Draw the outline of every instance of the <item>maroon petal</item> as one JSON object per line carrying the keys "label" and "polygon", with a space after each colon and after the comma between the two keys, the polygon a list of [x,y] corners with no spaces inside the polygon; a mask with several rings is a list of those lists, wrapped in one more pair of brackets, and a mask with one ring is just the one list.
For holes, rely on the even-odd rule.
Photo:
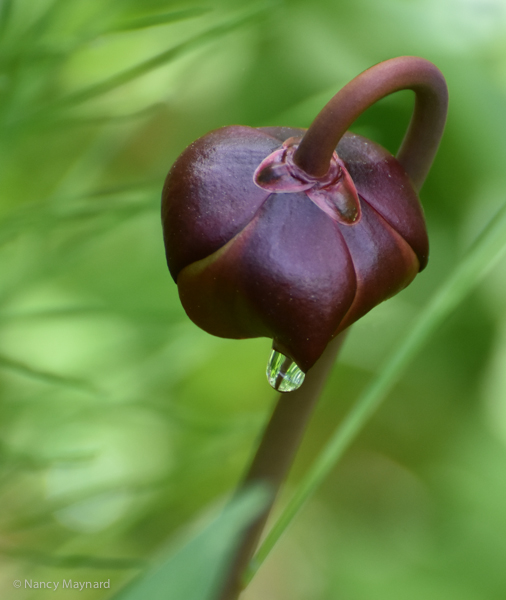
{"label": "maroon petal", "polygon": [[275,346],[294,360],[306,372],[320,356],[352,303],[356,289],[355,274],[349,253],[335,223],[310,201],[304,193],[271,195],[261,208],[258,214],[241,233],[215,254],[183,269],[178,277],[178,286],[182,303],[190,318],[201,327],[214,335],[236,338],[265,336],[273,338]]}
{"label": "maroon petal", "polygon": [[337,148],[337,153],[344,162],[351,176],[359,194],[363,198],[383,217],[388,224],[404,238],[411,247],[419,259],[421,271],[426,265],[428,258],[428,241],[423,212],[415,191],[406,173],[396,159],[380,146],[363,137],[350,133],[346,133],[341,140]]}
{"label": "maroon petal", "polygon": [[396,294],[410,283],[419,271],[419,261],[411,248],[403,239],[367,202],[363,201],[361,205],[361,221],[352,226],[338,225],[350,252],[356,273],[357,285],[357,292],[349,312],[339,327],[339,331],[343,330],[361,317],[379,303]]}
{"label": "maroon petal", "polygon": [[256,186],[253,181],[253,173],[263,159],[280,146],[279,141],[268,134],[249,127],[231,126],[214,131],[199,139],[189,146],[178,159],[170,171],[163,190],[162,214],[167,260],[171,274],[175,280],[182,268],[215,252],[246,226],[270,193]]}

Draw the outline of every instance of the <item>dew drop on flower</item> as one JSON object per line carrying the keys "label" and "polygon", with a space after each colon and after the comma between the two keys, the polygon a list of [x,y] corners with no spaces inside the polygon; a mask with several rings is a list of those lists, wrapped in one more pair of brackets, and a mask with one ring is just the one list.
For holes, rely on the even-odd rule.
{"label": "dew drop on flower", "polygon": [[276,350],[272,350],[268,363],[266,372],[269,383],[274,389],[280,392],[291,392],[299,388],[303,383],[305,375],[303,371],[298,367],[296,363]]}

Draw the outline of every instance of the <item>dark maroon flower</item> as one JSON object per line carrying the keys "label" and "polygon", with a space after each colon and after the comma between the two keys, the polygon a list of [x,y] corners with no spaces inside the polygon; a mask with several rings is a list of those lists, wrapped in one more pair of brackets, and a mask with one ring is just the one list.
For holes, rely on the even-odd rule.
{"label": "dark maroon flower", "polygon": [[[254,128],[233,125],[209,133],[189,146],[180,156],[168,174],[163,193],[162,217],[168,267],[178,286],[181,301],[189,317],[203,329],[217,336],[232,338],[271,337],[274,348],[291,359],[305,372],[314,365],[331,339],[379,303],[403,289],[427,263],[428,242],[422,209],[416,195],[436,150],[444,119],[427,118],[427,112],[434,103],[434,82],[420,84],[420,73],[428,70],[441,88],[439,71],[427,61],[405,57],[377,65],[351,82],[325,108],[308,131],[286,127]],[[372,102],[393,91],[407,87],[416,90],[418,104],[408,134],[397,159],[373,141],[345,131],[349,123]],[[361,100],[348,108],[346,90],[354,95],[362,77]],[[416,136],[427,136],[427,129],[439,129],[436,139],[417,141]],[[413,60],[419,66],[417,78],[408,72],[414,69]],[[386,92],[383,79],[393,69]]]}

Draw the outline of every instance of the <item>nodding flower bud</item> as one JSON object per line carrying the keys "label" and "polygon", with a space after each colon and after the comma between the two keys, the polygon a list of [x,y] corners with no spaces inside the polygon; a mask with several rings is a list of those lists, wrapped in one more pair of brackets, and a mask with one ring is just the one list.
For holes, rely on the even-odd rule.
{"label": "nodding flower bud", "polygon": [[[308,131],[286,127],[253,128],[233,125],[213,131],[194,142],[181,154],[170,171],[163,190],[162,218],[167,261],[187,314],[197,325],[213,335],[230,338],[271,337],[275,349],[296,363],[304,373],[313,366],[331,339],[374,307],[407,286],[427,263],[428,242],[423,213],[417,194],[436,151],[443,128],[446,111],[446,87],[439,71],[428,61],[412,57],[403,57],[379,64],[360,75],[337,94],[322,111]],[[397,159],[373,141],[345,131],[357,116],[376,100],[396,90],[410,88],[418,95],[413,118]]]}

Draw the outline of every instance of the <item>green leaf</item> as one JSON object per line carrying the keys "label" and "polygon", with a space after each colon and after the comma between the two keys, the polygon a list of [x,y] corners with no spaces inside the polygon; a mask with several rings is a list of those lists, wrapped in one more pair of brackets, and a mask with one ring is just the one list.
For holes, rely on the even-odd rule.
{"label": "green leaf", "polygon": [[214,522],[176,554],[167,560],[157,569],[138,580],[118,594],[113,596],[114,600],[169,600],[173,599],[190,600],[211,600],[218,591],[224,569],[230,556],[234,549],[241,533],[263,508],[268,500],[268,494],[264,488],[255,487],[238,496]]}
{"label": "green leaf", "polygon": [[465,297],[491,269],[506,252],[506,204],[491,221],[468,253],[421,313],[409,332],[387,360],[372,383],[365,391],[340,425],[299,485],[294,495],[277,521],[254,557],[244,578],[246,583],[250,581],[291,522],[333,469],[344,453],[375,411],[393,388],[406,368],[430,337]]}

